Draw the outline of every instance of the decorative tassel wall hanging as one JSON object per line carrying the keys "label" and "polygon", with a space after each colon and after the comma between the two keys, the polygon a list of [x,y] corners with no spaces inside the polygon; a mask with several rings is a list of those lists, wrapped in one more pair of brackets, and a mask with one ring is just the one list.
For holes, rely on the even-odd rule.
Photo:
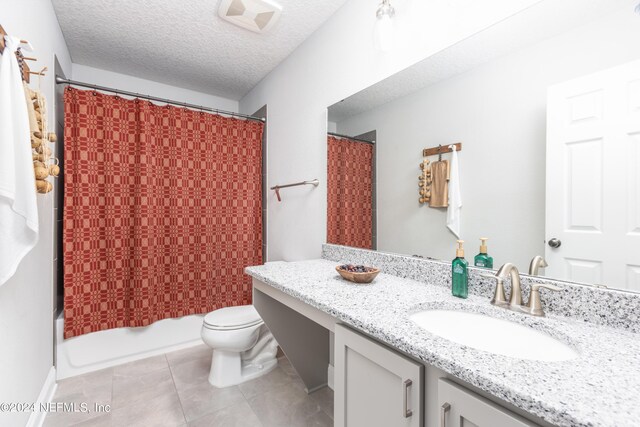
{"label": "decorative tassel wall hanging", "polygon": [[431,195],[431,188],[432,182],[430,162],[426,157],[421,164],[420,162],[420,167],[422,171],[421,175],[419,177],[419,192],[420,196],[419,201],[420,204],[428,203],[430,199]]}
{"label": "decorative tassel wall hanging", "polygon": [[[29,119],[30,135],[36,189],[38,193],[47,193],[53,190],[53,186],[48,177],[57,177],[60,173],[59,160],[52,156],[52,150],[48,145],[57,141],[56,133],[48,132],[46,117],[46,99],[40,90],[34,91],[28,85],[31,81],[31,75],[38,75],[38,88],[41,88],[42,78],[47,70],[46,65],[41,71],[33,72],[28,65],[26,61],[37,61],[37,58],[23,56],[22,45],[15,53],[21,71]],[[0,54],[4,54],[6,30],[0,24]],[[27,46],[27,51],[33,51],[32,47],[27,40],[20,40],[21,44]]]}
{"label": "decorative tassel wall hanging", "polygon": [[30,89],[25,82],[25,93],[27,100],[27,105],[29,112],[31,139],[32,154],[36,181],[36,190],[40,193],[44,194],[53,190],[53,186],[48,177],[56,177],[60,174],[59,160],[52,156],[52,150],[48,145],[57,142],[57,137],[55,133],[48,131],[46,116],[46,101],[41,92]]}

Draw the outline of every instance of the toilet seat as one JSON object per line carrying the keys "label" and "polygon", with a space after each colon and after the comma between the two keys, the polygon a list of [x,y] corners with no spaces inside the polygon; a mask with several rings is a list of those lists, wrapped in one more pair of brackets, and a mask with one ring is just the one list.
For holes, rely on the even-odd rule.
{"label": "toilet seat", "polygon": [[224,330],[235,330],[248,328],[259,325],[263,323],[258,313],[252,305],[229,307],[216,310],[206,315],[203,322],[203,327],[207,329],[223,331]]}

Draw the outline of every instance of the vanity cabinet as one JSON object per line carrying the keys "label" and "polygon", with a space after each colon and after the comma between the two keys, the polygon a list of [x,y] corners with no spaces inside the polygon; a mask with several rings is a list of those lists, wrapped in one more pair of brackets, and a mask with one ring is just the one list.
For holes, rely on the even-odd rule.
{"label": "vanity cabinet", "polygon": [[403,354],[398,350],[344,324],[339,320],[295,298],[254,279],[253,303],[302,379],[309,393],[327,385],[331,349],[329,331],[333,332],[334,426],[339,427],[554,427],[550,424],[484,391],[465,385],[459,379],[435,366],[424,363]]}
{"label": "vanity cabinet", "polygon": [[335,325],[334,417],[335,427],[422,427],[424,418],[422,406],[424,389],[424,365],[402,355],[396,351],[342,325]]}
{"label": "vanity cabinet", "polygon": [[440,412],[440,427],[537,427],[537,424],[532,423],[513,413],[447,379],[441,378],[438,382],[438,405]]}

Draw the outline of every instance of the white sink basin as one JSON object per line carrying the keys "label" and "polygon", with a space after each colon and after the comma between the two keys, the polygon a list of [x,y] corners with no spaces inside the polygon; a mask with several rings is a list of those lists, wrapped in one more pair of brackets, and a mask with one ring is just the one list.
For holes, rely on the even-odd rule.
{"label": "white sink basin", "polygon": [[488,352],[522,359],[544,361],[562,361],[574,359],[578,356],[577,352],[567,345],[544,333],[520,324],[484,315],[455,310],[427,310],[410,315],[410,319],[424,329],[436,335],[454,342]]}

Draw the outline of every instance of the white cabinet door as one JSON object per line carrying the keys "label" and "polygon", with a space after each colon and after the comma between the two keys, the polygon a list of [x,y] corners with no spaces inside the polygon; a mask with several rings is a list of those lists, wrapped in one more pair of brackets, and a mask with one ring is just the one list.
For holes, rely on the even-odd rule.
{"label": "white cabinet door", "polygon": [[336,427],[422,427],[423,419],[422,411],[424,366],[342,325],[335,325],[335,344],[334,391],[335,407],[334,418]]}
{"label": "white cabinet door", "polygon": [[538,426],[480,396],[446,379],[441,378],[438,383],[438,402],[440,410],[440,427],[535,427]]}
{"label": "white cabinet door", "polygon": [[555,246],[560,241],[560,247],[546,246],[545,257],[549,265],[544,275],[575,281],[606,285],[640,291],[640,60],[550,87],[548,93],[547,112],[546,225],[546,240]]}

